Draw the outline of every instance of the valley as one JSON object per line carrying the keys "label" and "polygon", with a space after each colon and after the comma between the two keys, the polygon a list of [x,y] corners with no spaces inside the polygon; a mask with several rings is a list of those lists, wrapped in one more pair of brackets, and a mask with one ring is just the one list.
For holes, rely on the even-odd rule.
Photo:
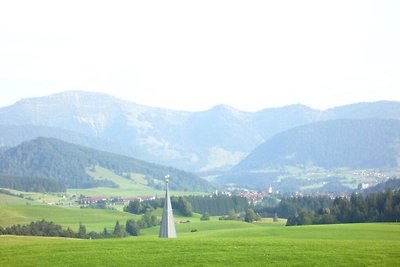
{"label": "valley", "polygon": [[194,266],[238,266],[242,267],[273,266],[400,266],[400,1],[226,1],[22,1],[1,1],[0,9],[0,267]]}

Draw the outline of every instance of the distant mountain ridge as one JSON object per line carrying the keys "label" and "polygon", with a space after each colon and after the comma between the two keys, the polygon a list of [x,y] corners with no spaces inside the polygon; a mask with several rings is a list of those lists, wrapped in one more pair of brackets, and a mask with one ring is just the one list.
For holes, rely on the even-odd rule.
{"label": "distant mountain ridge", "polygon": [[259,170],[272,167],[293,166],[300,165],[304,166],[311,165],[322,167],[327,169],[344,168],[351,168],[355,169],[366,168],[400,168],[400,120],[378,119],[341,119],[343,120],[324,121],[297,127],[286,131],[276,135],[260,145],[235,167],[234,166],[233,171],[242,171]]}
{"label": "distant mountain ridge", "polygon": [[[144,106],[118,99],[105,94],[76,91],[71,91],[40,98],[24,99],[8,107],[0,108],[0,127],[5,130],[17,126],[29,132],[35,126],[37,134],[26,134],[17,140],[10,129],[0,134],[0,145],[11,146],[39,135],[58,138],[79,144],[139,158],[144,160],[177,167],[192,171],[227,170],[238,163],[256,147],[276,134],[298,126],[320,121],[347,118],[371,118],[400,119],[400,102],[383,101],[371,103],[363,103],[334,108],[324,111],[312,109],[303,105],[295,105],[279,108],[265,109],[258,112],[244,112],[222,105],[200,112],[177,111]],[[70,134],[64,135],[68,130]]]}
{"label": "distant mountain ridge", "polygon": [[89,147],[100,150],[120,154],[130,155],[130,151],[127,147],[112,141],[93,136],[91,136],[68,130],[60,128],[51,127],[34,125],[0,125],[0,147],[10,148],[19,144],[25,141],[32,140],[41,137],[55,138],[67,142]]}
{"label": "distant mountain ridge", "polygon": [[93,149],[69,143],[52,138],[45,138],[41,137],[30,141],[24,142],[17,146],[9,149],[0,154],[0,174],[22,177],[39,177],[53,179],[61,182],[69,188],[112,187],[117,186],[111,181],[106,179],[102,180],[96,180],[87,173],[88,169],[98,166],[108,169],[121,176],[126,176],[130,173],[138,173],[144,175],[150,184],[163,183],[165,175],[170,174],[174,182],[171,185],[171,189],[185,191],[199,191],[204,192],[213,190],[214,188],[210,183],[190,173],[175,168],[158,165],[129,157]]}
{"label": "distant mountain ridge", "polygon": [[230,170],[212,178],[215,183],[248,187],[262,190],[271,185],[281,192],[334,192],[339,193],[348,192],[357,188],[360,183],[377,184],[391,177],[400,175],[400,120],[388,119],[341,119],[339,120],[327,120],[296,127],[277,134],[258,146],[245,158]]}

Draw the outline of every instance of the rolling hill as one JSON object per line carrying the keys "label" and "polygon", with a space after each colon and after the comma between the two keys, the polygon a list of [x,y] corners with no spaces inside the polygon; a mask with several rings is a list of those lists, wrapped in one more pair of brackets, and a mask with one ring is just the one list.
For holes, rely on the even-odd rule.
{"label": "rolling hill", "polygon": [[171,189],[185,191],[210,191],[214,187],[206,181],[192,174],[170,167],[161,166],[125,156],[97,150],[69,143],[52,138],[45,138],[41,137],[34,140],[23,143],[15,147],[11,148],[0,154],[0,173],[4,175],[8,175],[24,177],[38,177],[54,179],[63,183],[69,188],[87,188],[100,186],[104,187],[115,187],[119,185],[108,179],[95,179],[93,175],[89,175],[91,170],[99,166],[128,179],[135,174],[142,174],[145,178],[150,186],[156,186],[162,182],[166,174],[170,174],[173,180],[171,184]]}
{"label": "rolling hill", "polygon": [[299,104],[276,108],[270,108],[255,112],[244,112],[225,105],[220,105],[204,111],[196,112],[177,111],[144,106],[122,100],[104,94],[76,91],[71,91],[48,96],[21,100],[11,106],[0,108],[0,146],[9,146],[41,136],[52,137],[94,148],[135,157],[148,161],[181,168],[186,170],[202,172],[218,170],[227,170],[238,163],[260,144],[277,134],[295,127],[324,120],[369,118],[400,119],[400,103],[385,101],[370,103],[362,103],[333,108],[325,111],[317,110]]}

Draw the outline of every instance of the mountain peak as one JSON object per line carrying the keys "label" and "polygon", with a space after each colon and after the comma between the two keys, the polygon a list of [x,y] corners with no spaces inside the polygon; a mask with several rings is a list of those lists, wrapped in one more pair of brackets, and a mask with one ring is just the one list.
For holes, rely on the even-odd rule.
{"label": "mountain peak", "polygon": [[58,103],[60,102],[66,104],[77,104],[95,102],[110,102],[118,100],[110,95],[102,93],[85,91],[79,91],[67,91],[54,94],[42,97],[26,98],[20,100],[15,104],[31,104],[51,101],[52,102]]}
{"label": "mountain peak", "polygon": [[214,114],[232,115],[238,118],[244,117],[243,116],[243,115],[248,113],[249,112],[241,111],[231,106],[225,104],[221,104],[215,106],[210,109],[205,111],[206,112],[210,113],[210,112]]}
{"label": "mountain peak", "polygon": [[318,112],[320,110],[315,109],[300,103],[296,103],[298,104],[294,104],[278,107],[268,108],[258,111],[258,113],[261,112],[279,111],[281,110],[286,111],[296,111],[300,110],[305,111],[314,111]]}
{"label": "mountain peak", "polygon": [[222,111],[239,111],[233,107],[230,106],[225,104],[218,104],[220,105],[216,105],[210,108],[209,110]]}

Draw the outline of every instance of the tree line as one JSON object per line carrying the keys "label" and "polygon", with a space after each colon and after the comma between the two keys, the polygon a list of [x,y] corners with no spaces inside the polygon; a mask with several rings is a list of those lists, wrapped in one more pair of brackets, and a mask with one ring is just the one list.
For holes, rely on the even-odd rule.
{"label": "tree line", "polygon": [[143,215],[140,220],[136,221],[132,219],[126,220],[125,226],[116,221],[113,231],[109,232],[105,227],[102,232],[97,232],[93,231],[87,232],[86,226],[81,223],[80,224],[77,232],[73,231],[70,227],[64,228],[60,225],[50,221],[42,220],[23,225],[18,224],[3,228],[0,225],[0,235],[15,235],[34,236],[59,237],[89,239],[112,238],[131,236],[138,236],[140,233],[140,229],[147,228],[159,225],[160,223],[156,215],[149,211],[146,211]]}
{"label": "tree line", "polygon": [[389,190],[385,192],[375,193],[364,195],[353,193],[350,198],[336,197],[330,207],[311,210],[302,209],[296,214],[288,217],[287,225],[325,224],[340,223],[352,223],[375,222],[400,222],[400,190]]}
{"label": "tree line", "polygon": [[24,198],[25,196],[25,195],[21,193],[17,194],[13,193],[8,190],[1,188],[0,189],[0,194],[4,194],[17,197],[20,198]]}
{"label": "tree line", "polygon": [[224,216],[219,217],[219,220],[233,220],[244,221],[250,223],[254,222],[255,221],[259,221],[261,220],[261,216],[255,212],[253,208],[249,208],[245,211],[247,212],[241,212],[237,213],[233,210],[230,210],[227,215],[222,215]]}
{"label": "tree line", "polygon": [[[144,201],[142,202],[138,200],[130,201],[128,205],[124,207],[123,211],[135,214],[144,214],[147,212],[151,212],[158,208],[164,208],[165,198],[156,198],[158,199]],[[171,202],[172,208],[180,213],[180,215],[187,217],[191,217],[193,213],[192,212],[192,207],[185,197],[179,196],[181,197],[175,197],[171,197]]]}
{"label": "tree line", "polygon": [[[224,215],[228,214],[232,210],[237,213],[244,212],[249,208],[249,205],[246,198],[239,196],[217,195],[213,195],[209,196],[182,196],[178,197],[172,196],[171,201],[172,208],[180,213],[180,215],[187,217],[191,217],[193,212],[204,214],[206,213],[211,216]],[[140,202],[139,200],[130,201],[128,205],[124,209],[124,211],[136,214],[142,214],[148,210],[151,210],[159,208],[163,208],[165,199],[163,198],[156,198],[158,199]]]}
{"label": "tree line", "polygon": [[254,208],[255,211],[265,217],[271,217],[276,214],[281,218],[288,218],[294,216],[302,211],[312,212],[313,211],[317,211],[325,208],[329,208],[333,203],[333,199],[327,196],[287,196],[282,198],[280,201],[275,199],[269,201],[265,198],[264,202],[271,202],[271,205],[256,205]]}
{"label": "tree line", "polygon": [[232,209],[237,213],[244,212],[248,209],[249,205],[246,198],[239,196],[231,195],[233,196],[225,195],[213,195],[209,196],[186,196],[187,201],[191,204],[194,212],[202,214],[207,213],[210,215],[215,216],[220,215],[224,215],[228,214]]}
{"label": "tree line", "polygon": [[9,227],[4,228],[0,226],[0,235],[16,235],[37,236],[58,237],[81,238],[80,231],[82,234],[83,229],[86,235],[86,229],[81,223],[77,234],[70,228],[64,229],[61,225],[51,222],[44,220],[33,222],[26,225],[13,225]]}
{"label": "tree line", "polygon": [[25,176],[18,176],[0,175],[0,187],[13,189],[21,191],[46,192],[65,192],[66,188],[63,183],[55,179],[35,177]]}

